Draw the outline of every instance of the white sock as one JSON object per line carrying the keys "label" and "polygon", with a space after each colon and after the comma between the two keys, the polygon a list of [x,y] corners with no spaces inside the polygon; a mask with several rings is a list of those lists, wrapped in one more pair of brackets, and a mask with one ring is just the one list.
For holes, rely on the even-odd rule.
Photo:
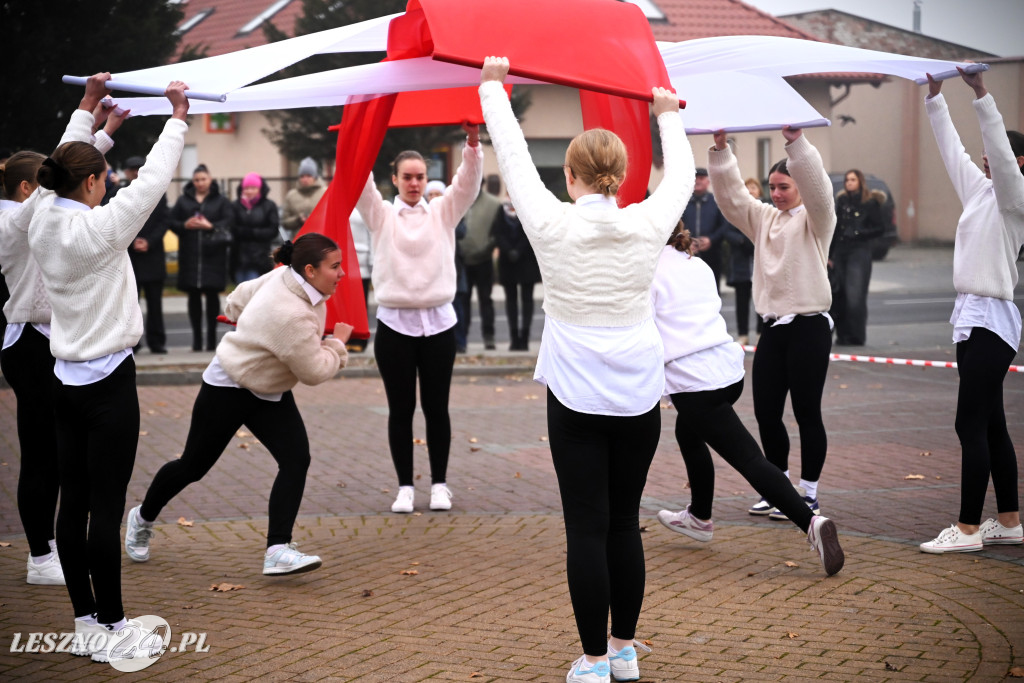
{"label": "white sock", "polygon": [[81,617],[76,617],[75,621],[90,625],[97,625],[96,613],[92,613],[92,614]]}
{"label": "white sock", "polygon": [[414,492],[414,486],[400,486],[399,489],[400,493],[403,490],[408,490]]}
{"label": "white sock", "polygon": [[799,485],[804,489],[806,493],[805,495],[813,500],[817,499],[818,481],[811,482],[801,479]]}
{"label": "white sock", "polygon": [[127,625],[127,619],[123,617],[122,619],[117,622],[112,623],[108,624],[101,624],[110,631],[115,633]]}
{"label": "white sock", "polygon": [[271,555],[281,549],[285,548],[287,544],[277,544],[272,546],[268,547],[266,554]]}
{"label": "white sock", "polygon": [[609,655],[615,655],[619,654],[620,650],[615,649],[613,645],[612,645],[610,641],[607,646],[608,654]]}
{"label": "white sock", "polygon": [[144,526],[152,526],[154,523],[154,521],[149,521],[144,518],[141,514],[141,507],[140,510],[136,515],[137,522]]}
{"label": "white sock", "polygon": [[50,561],[54,554],[53,552],[52,552],[45,555],[37,557],[32,555],[31,557],[33,564],[40,565]]}
{"label": "white sock", "polygon": [[55,539],[50,539],[48,542],[52,552],[57,552],[57,547]]}

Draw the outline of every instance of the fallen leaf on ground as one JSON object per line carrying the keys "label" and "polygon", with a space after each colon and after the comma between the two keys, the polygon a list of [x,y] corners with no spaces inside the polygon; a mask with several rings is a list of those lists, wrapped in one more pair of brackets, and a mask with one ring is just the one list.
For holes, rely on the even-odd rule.
{"label": "fallen leaf on ground", "polygon": [[163,401],[158,401],[154,404],[158,407],[165,407],[168,405],[167,402]]}
{"label": "fallen leaf on ground", "polygon": [[885,662],[885,669],[888,671],[898,671],[899,669],[894,665],[888,662]]}
{"label": "fallen leaf on ground", "polygon": [[651,646],[653,645],[652,641],[648,639],[643,641],[642,641],[644,645]]}
{"label": "fallen leaf on ground", "polygon": [[413,516],[422,516],[423,513],[421,512],[415,512],[414,511]]}
{"label": "fallen leaf on ground", "polygon": [[0,548],[6,548],[11,546],[12,545],[8,542],[0,542]]}
{"label": "fallen leaf on ground", "polygon": [[798,637],[798,634],[794,632],[788,632],[787,631],[786,636],[791,639]]}
{"label": "fallen leaf on ground", "polygon": [[784,566],[791,567],[798,567],[800,566],[796,563],[791,561],[786,561]]}
{"label": "fallen leaf on ground", "polygon": [[935,475],[935,479],[937,480],[941,480],[942,478],[942,477],[937,475],[936,477]]}
{"label": "fallen leaf on ground", "polygon": [[245,587],[242,585],[237,585],[224,582],[223,583],[211,585],[210,591],[222,592],[226,592],[240,590]]}
{"label": "fallen leaf on ground", "polygon": [[924,451],[919,454],[920,456],[924,456],[926,457],[931,455],[931,452],[929,451]]}
{"label": "fallen leaf on ground", "polygon": [[400,575],[414,576],[419,574],[418,570],[403,570]]}
{"label": "fallen leaf on ground", "polygon": [[539,440],[543,442],[547,442],[548,441],[548,437],[546,436],[543,436],[539,437]]}
{"label": "fallen leaf on ground", "polygon": [[419,474],[415,475],[415,480],[419,481],[422,477],[422,474]]}
{"label": "fallen leaf on ground", "polygon": [[390,493],[390,489],[386,488],[381,488],[383,489],[380,489],[382,493]]}
{"label": "fallen leaf on ground", "polygon": [[478,441],[479,440],[475,437],[470,437],[469,440],[470,443],[477,443]]}
{"label": "fallen leaf on ground", "polygon": [[684,483],[683,488],[685,490],[691,489],[690,488],[690,484],[688,481]]}
{"label": "fallen leaf on ground", "polygon": [[178,525],[185,527],[193,527],[195,522],[188,520],[182,516],[177,521]]}
{"label": "fallen leaf on ground", "polygon": [[1024,678],[1024,668],[1020,667],[1014,667],[1009,670],[1007,675],[1010,677]]}
{"label": "fallen leaf on ground", "polygon": [[147,410],[147,412],[148,415],[155,415],[156,413],[156,411],[152,409]]}
{"label": "fallen leaf on ground", "polygon": [[849,385],[845,384],[840,384],[839,387],[841,389],[847,389]]}
{"label": "fallen leaf on ground", "polygon": [[245,450],[249,450],[250,447],[248,443],[244,442],[239,444],[238,443],[238,447]]}
{"label": "fallen leaf on ground", "polygon": [[410,565],[413,566],[417,566],[421,563],[417,562],[411,562]]}
{"label": "fallen leaf on ground", "polygon": [[236,432],[236,437],[241,438],[246,438],[252,435],[250,433],[243,430],[238,430],[240,431]]}
{"label": "fallen leaf on ground", "polygon": [[426,443],[425,439],[419,438],[414,438],[412,442],[416,445],[425,445]]}
{"label": "fallen leaf on ground", "polygon": [[473,678],[482,677],[482,676],[483,675],[478,672],[474,672],[470,674],[469,678]]}
{"label": "fallen leaf on ground", "polygon": [[367,589],[362,592],[362,597],[373,597],[375,593],[371,590]]}
{"label": "fallen leaf on ground", "polygon": [[639,530],[642,533],[647,532],[647,530],[648,530],[646,526],[641,526],[640,525]]}
{"label": "fallen leaf on ground", "polygon": [[481,450],[481,448],[479,447],[471,447],[470,450],[472,452],[477,452]]}
{"label": "fallen leaf on ground", "polygon": [[521,476],[520,472],[515,472],[514,477],[515,478],[521,478]]}
{"label": "fallen leaf on ground", "polygon": [[340,488],[346,488],[347,486],[348,485],[344,482],[338,482],[337,485]]}
{"label": "fallen leaf on ground", "polygon": [[148,431],[140,431],[139,434],[140,438],[142,436],[148,436]]}
{"label": "fallen leaf on ground", "polygon": [[903,478],[906,480],[920,480],[925,478],[924,475],[916,474],[909,474]]}

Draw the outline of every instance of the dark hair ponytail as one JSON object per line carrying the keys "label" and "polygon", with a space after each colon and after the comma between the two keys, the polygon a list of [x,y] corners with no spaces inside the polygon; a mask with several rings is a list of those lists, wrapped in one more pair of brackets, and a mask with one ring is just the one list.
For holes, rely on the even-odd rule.
{"label": "dark hair ponytail", "polygon": [[274,262],[291,267],[296,273],[303,274],[306,265],[313,265],[315,269],[328,253],[339,249],[338,245],[331,239],[319,233],[310,232],[301,236],[294,241],[287,241],[275,250],[272,255]]}
{"label": "dark hair ponytail", "polygon": [[94,175],[98,181],[103,182],[106,168],[106,163],[102,154],[93,146],[83,142],[75,141],[63,144],[49,157],[43,160],[36,176],[37,182],[46,189],[54,191],[60,196],[65,197],[74,192],[88,176]]}
{"label": "dark hair ponytail", "polygon": [[684,228],[682,220],[680,220],[674,230],[667,242],[667,246],[671,246],[678,251],[686,253],[691,253],[692,242],[693,242],[690,232]]}
{"label": "dark hair ponytail", "polygon": [[23,181],[27,181],[35,185],[38,170],[45,157],[37,152],[27,151],[22,151],[14,154],[7,159],[5,163],[0,164],[0,185],[8,198],[13,199],[17,194],[19,186]]}

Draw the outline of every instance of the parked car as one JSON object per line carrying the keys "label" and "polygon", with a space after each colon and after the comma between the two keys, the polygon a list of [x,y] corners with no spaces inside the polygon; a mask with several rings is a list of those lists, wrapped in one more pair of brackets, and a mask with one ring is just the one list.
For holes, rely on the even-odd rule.
{"label": "parked car", "polygon": [[[866,174],[865,179],[869,190],[878,190],[886,194],[886,200],[882,207],[883,218],[886,224],[883,235],[873,240],[872,245],[872,258],[877,261],[885,258],[890,248],[899,242],[898,230],[894,220],[895,214],[895,204],[891,190],[884,181],[871,174]],[[845,173],[831,173],[830,177],[833,187],[834,196],[844,189]]]}

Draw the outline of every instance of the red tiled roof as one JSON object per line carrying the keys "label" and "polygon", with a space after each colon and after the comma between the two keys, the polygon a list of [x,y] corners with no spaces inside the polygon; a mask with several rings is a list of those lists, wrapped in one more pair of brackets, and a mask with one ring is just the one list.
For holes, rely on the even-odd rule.
{"label": "red tiled roof", "polygon": [[650,21],[655,40],[675,42],[702,38],[733,35],[750,35],[773,36],[814,40],[818,39],[740,0],[652,0],[666,16],[666,21]]}
{"label": "red tiled roof", "polygon": [[[183,35],[179,45],[178,54],[185,48],[191,46],[206,46],[206,56],[214,56],[261,45],[267,42],[262,28],[258,28],[243,36],[237,36],[240,29],[273,4],[276,0],[189,0],[182,6],[185,16],[183,23],[210,7],[216,10]],[[291,36],[294,31],[295,20],[302,12],[302,0],[292,0],[270,20],[276,27]]]}

